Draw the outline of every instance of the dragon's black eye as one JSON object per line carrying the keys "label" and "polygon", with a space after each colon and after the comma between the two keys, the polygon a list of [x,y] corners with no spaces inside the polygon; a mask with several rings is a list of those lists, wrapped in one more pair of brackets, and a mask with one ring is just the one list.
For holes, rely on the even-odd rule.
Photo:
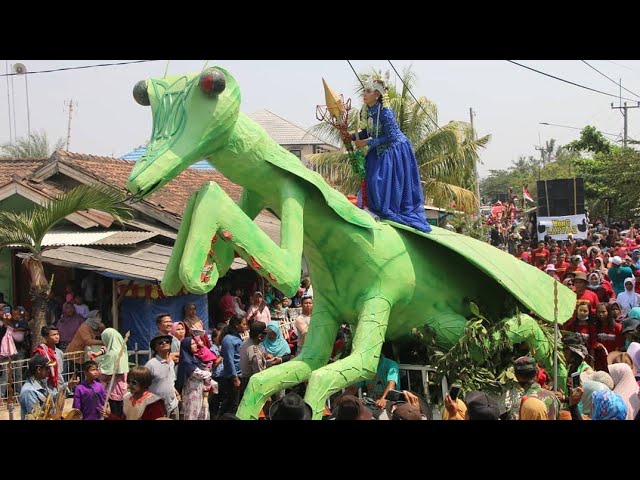
{"label": "dragon's black eye", "polygon": [[150,101],[147,88],[147,84],[146,80],[142,80],[137,83],[134,87],[133,92],[133,97],[137,103],[143,106],[150,106]]}
{"label": "dragon's black eye", "polygon": [[226,80],[224,74],[214,68],[209,68],[200,74],[199,85],[202,91],[209,96],[216,96],[223,92],[226,86]]}

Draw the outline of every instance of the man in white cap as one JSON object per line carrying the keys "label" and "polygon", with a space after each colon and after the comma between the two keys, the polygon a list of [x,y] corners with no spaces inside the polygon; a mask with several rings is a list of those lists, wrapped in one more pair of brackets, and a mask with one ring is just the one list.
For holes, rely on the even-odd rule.
{"label": "man in white cap", "polygon": [[612,282],[613,288],[617,296],[625,290],[624,286],[624,282],[626,278],[633,277],[633,272],[631,268],[627,266],[623,266],[623,261],[621,257],[617,255],[611,258],[611,266],[608,270],[608,275]]}

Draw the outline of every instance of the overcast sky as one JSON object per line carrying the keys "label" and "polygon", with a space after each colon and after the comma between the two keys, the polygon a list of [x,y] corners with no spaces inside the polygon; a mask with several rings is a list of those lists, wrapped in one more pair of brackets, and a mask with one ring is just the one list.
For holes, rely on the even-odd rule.
{"label": "overcast sky", "polygon": [[[605,132],[621,136],[624,121],[620,111],[611,109],[611,103],[620,104],[618,99],[593,92],[541,75],[503,60],[446,61],[442,60],[391,60],[398,71],[411,64],[417,76],[414,95],[425,95],[439,107],[439,125],[454,120],[469,121],[469,107],[476,111],[475,124],[479,135],[492,134],[492,141],[482,153],[481,176],[491,169],[507,168],[519,155],[539,155],[534,146],[553,137],[562,145],[577,138],[579,130],[538,124],[544,122],[580,128],[590,124]],[[67,136],[68,113],[64,102],[77,101],[71,126],[71,152],[118,157],[147,142],[151,129],[151,115],[148,107],[139,106],[132,98],[132,89],[137,81],[152,77],[162,77],[167,67],[167,60],[137,64],[35,74],[28,76],[31,131],[44,130],[53,139]],[[305,128],[315,124],[315,106],[324,102],[321,78],[325,78],[335,91],[353,97],[357,80],[346,60],[269,61],[265,60],[211,60],[209,65],[221,65],[236,77],[242,93],[242,112],[251,113],[260,109],[267,109]],[[579,60],[559,60],[549,61],[517,60],[522,64],[585,86],[616,95],[620,92],[616,85]],[[621,78],[624,87],[640,95],[640,61],[618,60],[587,60],[590,64],[616,81]],[[0,62],[0,72],[5,73],[5,64],[23,63],[29,72],[120,61],[116,60],[9,60]],[[27,110],[24,76],[9,77],[14,89],[17,135],[27,134]],[[10,140],[7,79],[4,75],[0,80],[0,144]],[[205,61],[170,60],[167,68],[170,74],[200,71]],[[391,80],[399,83],[387,60],[351,60],[357,72],[369,71],[371,67],[391,71]],[[629,137],[640,140],[640,109],[629,109]],[[623,90],[623,97],[640,100],[638,96]]]}

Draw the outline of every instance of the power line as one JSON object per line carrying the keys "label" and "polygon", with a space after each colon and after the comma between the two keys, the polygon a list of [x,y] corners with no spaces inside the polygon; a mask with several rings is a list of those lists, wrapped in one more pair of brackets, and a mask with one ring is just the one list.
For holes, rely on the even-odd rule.
{"label": "power line", "polygon": [[613,61],[608,60],[604,60],[606,61],[613,64],[618,66],[621,67],[628,69],[628,70],[637,71],[637,70],[628,66],[617,63]]}
{"label": "power line", "polygon": [[506,60],[511,63],[512,63],[521,67],[551,78],[579,87],[588,90],[598,93],[616,98],[620,98],[631,101],[636,102],[636,100],[611,94],[582,85],[544,72],[535,69],[511,60]]}
{"label": "power line", "polygon": [[600,71],[587,62],[583,60],[581,60],[581,61],[601,75],[608,79],[612,82],[617,86],[618,86],[624,90],[640,98],[640,96],[626,88],[621,86],[621,83],[619,83],[609,77],[605,74]]}
{"label": "power line", "polygon": [[390,65],[409,93],[416,103],[424,112],[428,117],[435,125],[438,129],[436,131],[441,129],[441,128],[438,124],[431,116],[422,105],[416,98],[411,91],[404,81],[404,80],[400,75],[390,60],[388,60],[388,61]]}
{"label": "power line", "polygon": [[[114,63],[98,64],[82,66],[71,67],[67,67],[55,69],[36,71],[26,72],[23,74],[30,75],[42,73],[47,73],[63,71],[83,69],[92,68],[113,66],[133,64],[151,62],[160,61],[158,60],[140,60],[136,61],[120,62]],[[0,74],[0,77],[20,75],[17,73],[8,73],[6,74]]]}
{"label": "power line", "polygon": [[352,65],[350,61],[351,60],[347,60],[348,63],[351,69],[361,85],[363,89],[365,88],[363,83],[359,76]]}

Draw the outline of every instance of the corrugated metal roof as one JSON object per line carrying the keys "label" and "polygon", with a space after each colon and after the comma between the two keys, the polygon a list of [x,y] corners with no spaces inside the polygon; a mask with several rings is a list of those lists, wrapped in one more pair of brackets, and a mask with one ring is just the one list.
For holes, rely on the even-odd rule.
{"label": "corrugated metal roof", "polygon": [[134,247],[109,250],[93,247],[71,246],[47,249],[41,254],[44,262],[56,265],[78,268],[95,271],[99,273],[108,273],[116,277],[141,279],[160,282],[168,263],[172,248],[148,242]]}
{"label": "corrugated metal roof", "polygon": [[[43,251],[42,258],[45,263],[61,266],[77,268],[94,271],[115,278],[141,279],[160,283],[162,279],[172,251],[172,247],[146,242],[137,246],[113,249],[79,246],[64,246],[56,248],[50,248]],[[247,266],[243,259],[234,259],[231,269],[241,269]],[[17,254],[22,257],[25,254]]]}
{"label": "corrugated metal roof", "polygon": [[69,232],[50,232],[45,235],[43,239],[42,246],[50,247],[51,246],[71,246],[94,245],[132,245],[150,239],[158,234],[154,232],[113,231],[83,232],[71,231]]}
{"label": "corrugated metal roof", "polygon": [[[136,149],[120,157],[121,159],[128,160],[138,161],[146,151],[147,147],[145,146],[141,146]],[[192,168],[202,170],[216,170],[205,160],[201,160],[196,163],[189,168]]]}
{"label": "corrugated metal roof", "polygon": [[139,219],[132,219],[130,220],[125,220],[124,223],[125,225],[140,229],[145,231],[157,233],[168,238],[175,240],[177,237],[177,232],[171,230],[163,226],[158,226],[154,224],[143,221]]}
{"label": "corrugated metal roof", "polygon": [[262,126],[273,140],[280,145],[326,145],[326,142],[313,135],[301,127],[273,113],[268,110],[264,109],[249,115],[250,118]]}

